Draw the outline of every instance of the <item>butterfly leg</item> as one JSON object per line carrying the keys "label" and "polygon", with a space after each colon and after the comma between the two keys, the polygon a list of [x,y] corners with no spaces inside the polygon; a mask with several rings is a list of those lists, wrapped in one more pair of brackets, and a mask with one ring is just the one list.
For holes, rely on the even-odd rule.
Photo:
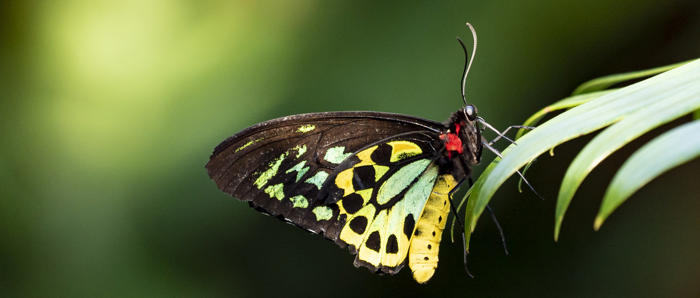
{"label": "butterfly leg", "polygon": [[492,219],[498,230],[501,240],[504,249],[505,255],[509,255],[509,250],[508,252],[505,236],[503,230],[496,217],[494,212],[491,207],[489,203],[486,206],[487,211],[489,212]]}
{"label": "butterfly leg", "polygon": [[508,127],[501,133],[499,135],[489,142],[489,145],[492,145],[502,137],[502,135],[506,135],[509,130],[514,128],[519,129],[526,129],[531,130],[535,128],[535,127],[530,126],[516,125],[512,125]]}
{"label": "butterfly leg", "polygon": [[[508,252],[505,236],[502,228],[495,215],[495,213],[489,203],[486,208],[498,230],[504,250],[505,254],[509,256],[509,250]],[[462,231],[462,239],[464,251],[463,259],[465,271],[469,277],[474,278],[470,271],[468,267],[468,252],[466,248],[466,239],[463,225],[458,221],[458,225]],[[471,177],[467,180],[469,184],[468,189],[473,185],[473,181]],[[455,214],[455,220],[460,220],[455,209],[454,209],[452,210]],[[452,207],[453,205],[451,199],[451,192],[450,194],[450,200]],[[458,186],[454,189],[457,190]],[[459,185],[464,181],[463,180]]]}
{"label": "butterfly leg", "polygon": [[[461,185],[467,180],[469,184],[468,187],[469,189],[473,185],[473,181],[471,177],[467,179],[462,179],[454,189],[450,192],[448,196],[450,203],[451,207],[451,211],[453,212],[455,216],[453,220],[456,221],[458,226],[461,231],[462,240],[463,248],[463,258],[464,268],[466,273],[470,278],[474,278],[473,274],[469,270],[467,261],[468,257],[468,252],[466,248],[466,244],[465,229],[462,223],[463,220],[459,217],[458,211],[455,204],[453,203],[452,198],[453,193],[460,189]],[[468,201],[468,195],[466,199]]]}
{"label": "butterfly leg", "polygon": [[477,117],[477,121],[483,125],[487,128],[498,134],[498,137],[496,138],[503,138],[514,144],[516,144],[515,141],[514,141],[506,136],[497,129],[491,125],[482,118],[481,117]]}
{"label": "butterfly leg", "polygon": [[507,128],[502,132],[501,132],[487,122],[482,118],[478,117],[478,121],[487,128],[488,128],[498,134],[498,136],[489,142],[489,145],[491,145],[500,139],[503,138],[507,140],[512,143],[517,145],[517,143],[511,139],[505,136],[508,131],[513,128],[522,129],[528,129],[530,130],[536,128],[531,126],[517,125],[512,125]]}
{"label": "butterfly leg", "polygon": [[[490,151],[502,159],[503,157],[500,151],[493,147],[487,142],[485,138],[482,137],[482,145],[488,149]],[[535,195],[541,199],[544,200],[544,198],[538,194],[532,186],[518,169],[516,172],[522,179]]]}

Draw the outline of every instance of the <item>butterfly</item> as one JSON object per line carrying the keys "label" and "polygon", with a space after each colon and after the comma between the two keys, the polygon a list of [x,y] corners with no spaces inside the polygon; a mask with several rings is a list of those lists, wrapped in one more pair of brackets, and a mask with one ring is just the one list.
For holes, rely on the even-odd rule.
{"label": "butterfly", "polygon": [[[216,147],[206,167],[211,178],[222,191],[248,203],[258,211],[274,216],[314,233],[320,234],[355,255],[354,266],[365,267],[377,273],[395,274],[408,264],[417,283],[425,283],[432,277],[437,267],[440,241],[450,209],[454,209],[450,196],[470,175],[470,168],[480,162],[483,147],[493,149],[483,136],[481,124],[496,131],[500,137],[507,138],[478,116],[476,106],[467,104],[464,94],[466,78],[473,59],[473,54],[464,68],[461,83],[462,95],[465,105],[442,123],[405,115],[379,112],[330,112],[293,115],[256,124],[230,137]],[[476,34],[470,24],[474,40],[474,52],[476,48]],[[458,39],[467,58],[468,54],[462,41]]]}

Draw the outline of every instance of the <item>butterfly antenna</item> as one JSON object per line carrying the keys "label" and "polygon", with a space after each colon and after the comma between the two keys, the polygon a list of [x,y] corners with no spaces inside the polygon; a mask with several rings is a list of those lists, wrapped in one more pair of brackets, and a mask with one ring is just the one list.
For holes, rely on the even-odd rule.
{"label": "butterfly antenna", "polygon": [[486,206],[487,211],[489,212],[493,222],[494,222],[497,228],[500,235],[501,240],[505,254],[505,255],[509,255],[509,250],[508,252],[505,236],[503,230],[496,217],[494,212],[491,207],[489,203]]}
{"label": "butterfly antenna", "polygon": [[466,23],[466,25],[472,34],[473,40],[473,46],[471,58],[469,55],[465,45],[461,38],[457,37],[457,40],[461,46],[464,52],[465,56],[465,64],[464,68],[461,82],[460,86],[461,88],[461,94],[465,107],[467,104],[466,97],[465,92],[466,94],[466,80],[473,61],[474,59],[477,46],[477,36],[474,27],[470,23]]}

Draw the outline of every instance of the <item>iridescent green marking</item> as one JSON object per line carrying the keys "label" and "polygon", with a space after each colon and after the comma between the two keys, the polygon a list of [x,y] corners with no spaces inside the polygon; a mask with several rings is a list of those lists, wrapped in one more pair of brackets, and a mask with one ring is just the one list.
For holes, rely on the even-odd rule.
{"label": "iridescent green marking", "polygon": [[352,153],[344,153],[345,149],[345,147],[341,146],[336,146],[338,147],[333,147],[328,149],[325,154],[324,159],[330,163],[339,164],[348,157],[352,155]]}
{"label": "iridescent green marking", "polygon": [[305,167],[306,160],[300,162],[291,168],[286,171],[285,173],[297,172],[296,181],[294,182],[298,182],[309,169],[309,166]]}
{"label": "iridescent green marking", "polygon": [[297,131],[298,132],[305,133],[311,131],[313,131],[316,127],[315,125],[307,124],[308,125],[303,125],[298,128]]}
{"label": "iridescent green marking", "polygon": [[276,175],[283,160],[289,155],[285,152],[276,159],[269,164],[269,168],[265,171],[260,174],[254,183],[257,188],[260,189],[267,184],[270,179]]}
{"label": "iridescent green marking", "polygon": [[[287,151],[271,162],[268,169],[260,174],[254,183],[257,188],[260,189],[269,182],[270,179],[276,175],[283,160],[289,155],[289,151]],[[298,145],[291,149],[298,151],[296,157],[299,157],[307,151],[306,145]],[[262,139],[257,139],[259,140],[248,142],[251,144],[257,141]],[[248,144],[238,149],[249,146]],[[297,181],[302,177],[299,175]]]}
{"label": "iridescent green marking", "polygon": [[315,175],[311,177],[304,181],[307,183],[316,185],[319,190],[320,190],[323,184],[326,180],[329,174],[323,171],[318,171]]}
{"label": "iridescent green marking", "polygon": [[431,161],[427,159],[420,159],[422,160],[415,161],[403,167],[397,171],[382,184],[377,194],[377,202],[380,204],[385,204],[392,198],[397,195],[412,183],[424,170],[430,163]]}
{"label": "iridescent green marking", "polygon": [[275,198],[281,201],[284,197],[285,196],[283,190],[284,185],[281,183],[279,184],[278,184],[266,187],[264,191],[266,193],[271,197],[269,198]]}
{"label": "iridescent green marking", "polygon": [[298,145],[293,148],[293,149],[297,151],[296,159],[297,158],[298,158],[302,155],[307,151],[307,146],[304,144],[300,145]]}
{"label": "iridescent green marking", "polygon": [[434,186],[438,175],[438,166],[430,166],[418,180],[406,193],[403,200],[404,204],[404,211],[413,215],[415,221],[418,221],[418,217],[423,209]]}
{"label": "iridescent green marking", "polygon": [[235,150],[234,153],[235,153],[242,150],[251,145],[258,142],[264,138],[260,138],[258,139],[252,140],[243,145]]}
{"label": "iridescent green marking", "polygon": [[311,211],[315,214],[317,222],[318,221],[324,220],[328,220],[332,218],[332,213],[333,213],[332,209],[326,206],[317,206]]}
{"label": "iridescent green marking", "polygon": [[307,208],[308,206],[308,201],[305,197],[301,195],[296,195],[298,196],[291,197],[290,200],[291,200],[293,204],[293,208]]}

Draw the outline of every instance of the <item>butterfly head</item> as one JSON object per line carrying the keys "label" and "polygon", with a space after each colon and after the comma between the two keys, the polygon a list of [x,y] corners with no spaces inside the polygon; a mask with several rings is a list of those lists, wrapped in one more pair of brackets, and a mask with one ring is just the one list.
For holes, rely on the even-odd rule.
{"label": "butterfly head", "polygon": [[475,106],[471,105],[466,105],[465,107],[455,112],[449,120],[447,124],[448,130],[439,137],[444,142],[446,155],[451,159],[456,157],[460,157],[465,161],[471,165],[477,164],[480,159],[482,146],[480,141],[481,137],[477,122],[477,110]]}
{"label": "butterfly head", "polygon": [[[468,52],[464,43],[459,37],[457,39],[465,55],[465,62],[464,69],[460,83],[461,87],[461,96],[464,103],[464,107],[453,114],[448,123],[449,131],[444,136],[445,144],[448,158],[452,159],[457,153],[462,160],[470,165],[474,165],[479,162],[482,148],[480,130],[477,123],[478,122],[477,109],[474,105],[468,103],[466,99],[466,80],[473,61],[476,50],[477,42],[476,32],[471,24],[466,24],[472,34],[473,40],[473,48],[471,57],[469,57]],[[443,140],[443,134],[439,137]]]}

